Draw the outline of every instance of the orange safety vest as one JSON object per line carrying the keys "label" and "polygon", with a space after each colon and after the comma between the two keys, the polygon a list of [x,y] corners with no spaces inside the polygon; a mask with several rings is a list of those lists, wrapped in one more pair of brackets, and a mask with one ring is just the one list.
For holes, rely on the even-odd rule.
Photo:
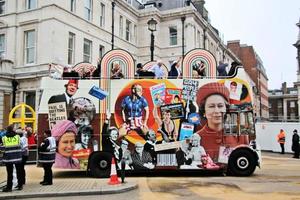
{"label": "orange safety vest", "polygon": [[277,135],[277,139],[278,143],[284,144],[285,142],[285,132],[281,132]]}

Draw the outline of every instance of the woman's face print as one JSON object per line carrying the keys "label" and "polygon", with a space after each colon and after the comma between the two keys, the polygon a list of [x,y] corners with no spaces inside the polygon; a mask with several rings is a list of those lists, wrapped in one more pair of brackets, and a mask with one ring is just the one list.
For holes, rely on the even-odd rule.
{"label": "woman's face print", "polygon": [[216,94],[208,97],[205,102],[205,114],[208,122],[214,124],[221,124],[223,121],[223,115],[226,111],[226,105],[224,97],[218,94]]}
{"label": "woman's face print", "polygon": [[73,151],[75,147],[75,134],[73,132],[69,132],[69,131],[67,132],[61,136],[61,137],[58,144],[58,153],[65,157],[71,157],[73,153]]}

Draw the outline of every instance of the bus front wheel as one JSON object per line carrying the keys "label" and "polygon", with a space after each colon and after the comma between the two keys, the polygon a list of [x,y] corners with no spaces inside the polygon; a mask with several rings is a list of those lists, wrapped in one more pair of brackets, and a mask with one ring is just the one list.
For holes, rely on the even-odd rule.
{"label": "bus front wheel", "polygon": [[248,176],[252,175],[255,170],[257,164],[257,160],[254,153],[247,149],[237,149],[231,153],[228,164],[228,168],[227,170],[229,175],[238,176]]}
{"label": "bus front wheel", "polygon": [[89,169],[92,176],[98,178],[106,178],[110,176],[111,166],[111,162],[112,156],[110,153],[104,152],[94,152],[91,156],[89,160]]}

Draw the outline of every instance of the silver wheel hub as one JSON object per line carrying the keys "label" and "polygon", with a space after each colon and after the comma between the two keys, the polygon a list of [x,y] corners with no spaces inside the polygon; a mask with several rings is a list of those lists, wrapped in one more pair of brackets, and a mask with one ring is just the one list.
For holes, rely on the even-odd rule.
{"label": "silver wheel hub", "polygon": [[249,162],[247,158],[245,157],[239,157],[237,160],[237,166],[241,169],[245,169],[249,166]]}
{"label": "silver wheel hub", "polygon": [[100,163],[100,167],[102,168],[106,168],[108,164],[106,160],[101,160]]}

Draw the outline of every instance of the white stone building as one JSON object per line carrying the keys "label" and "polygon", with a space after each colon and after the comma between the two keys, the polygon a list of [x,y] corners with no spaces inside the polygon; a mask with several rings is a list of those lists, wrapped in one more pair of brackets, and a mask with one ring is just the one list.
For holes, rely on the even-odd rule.
{"label": "white stone building", "polygon": [[121,0],[13,0],[0,0],[0,53],[1,57],[0,64],[0,129],[8,125],[8,114],[12,107],[21,102],[27,103],[37,111],[41,94],[40,87],[41,77],[47,76],[49,63],[57,63],[67,65],[72,65],[86,60],[96,66],[98,58],[102,57],[104,53],[112,49],[112,36],[114,35],[114,48],[120,48],[125,49],[132,54],[136,62],[144,63],[150,60],[150,32],[147,25],[148,20],[153,18],[158,22],[157,29],[154,33],[155,41],[154,60],[161,59],[167,64],[193,48],[204,48],[212,52],[218,61],[230,62],[238,59],[228,50],[221,40],[216,29],[209,24],[203,0],[188,1],[184,0],[165,0],[153,1]]}

